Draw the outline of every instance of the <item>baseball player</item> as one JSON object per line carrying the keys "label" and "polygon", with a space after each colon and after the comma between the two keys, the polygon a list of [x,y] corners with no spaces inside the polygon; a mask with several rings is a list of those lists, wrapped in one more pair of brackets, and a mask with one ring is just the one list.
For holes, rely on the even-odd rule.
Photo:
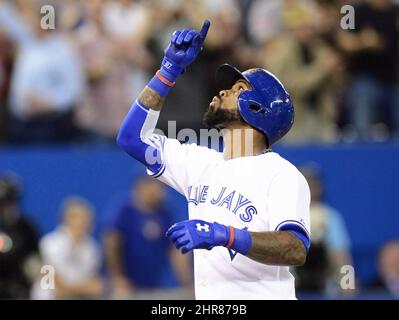
{"label": "baseball player", "polygon": [[[222,90],[214,97],[204,118],[207,125],[221,129],[224,145],[223,153],[195,144],[182,144],[178,141],[154,133],[159,114],[168,92],[175,84],[177,79],[196,58],[202,49],[210,24],[207,19],[199,32],[195,30],[179,30],[174,32],[159,70],[138,97],[122,124],[117,139],[118,145],[130,155],[145,165],[149,174],[164,182],[186,197],[189,210],[189,220],[181,221],[170,228],[166,235],[182,253],[194,252],[195,293],[197,299],[295,299],[294,278],[289,271],[290,266],[303,265],[310,245],[310,231],[309,210],[310,194],[307,182],[295,167],[269,148],[290,130],[294,117],[294,109],[290,96],[276,77],[264,69],[252,69],[242,72],[229,65],[222,65],[216,73]],[[239,133],[245,131],[250,133],[251,139],[245,139]],[[187,108],[181,112],[190,112]]]}

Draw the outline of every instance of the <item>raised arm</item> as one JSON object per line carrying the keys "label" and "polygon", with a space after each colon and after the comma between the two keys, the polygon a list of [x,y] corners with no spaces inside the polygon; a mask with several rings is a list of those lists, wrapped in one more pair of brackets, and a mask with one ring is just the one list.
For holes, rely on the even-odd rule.
{"label": "raised arm", "polygon": [[146,165],[150,171],[156,174],[162,172],[162,165],[161,152],[163,140],[162,137],[153,134],[157,121],[165,99],[169,91],[175,84],[179,76],[185,71],[186,67],[194,61],[202,49],[203,44],[210,25],[210,23],[207,19],[204,23],[200,32],[193,30],[178,30],[173,33],[169,46],[165,50],[165,55],[161,64],[161,68],[157,71],[155,75],[138,97],[121,125],[117,140],[118,145],[131,156]]}
{"label": "raised arm", "polygon": [[0,31],[2,31],[14,42],[19,46],[24,46],[29,44],[34,38],[34,32],[30,26],[25,20],[21,14],[16,10],[14,5],[11,4],[4,1],[0,1]]}

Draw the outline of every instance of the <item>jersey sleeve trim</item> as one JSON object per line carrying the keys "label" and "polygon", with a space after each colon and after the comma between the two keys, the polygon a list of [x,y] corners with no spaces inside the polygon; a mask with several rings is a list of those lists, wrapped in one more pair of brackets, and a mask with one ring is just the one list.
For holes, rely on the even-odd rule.
{"label": "jersey sleeve trim", "polygon": [[293,230],[285,230],[295,235],[303,244],[306,250],[306,254],[307,253],[309,252],[310,244],[310,240],[301,232],[300,232]]}
{"label": "jersey sleeve trim", "polygon": [[147,174],[152,177],[154,178],[158,178],[158,177],[162,176],[162,175],[165,171],[166,170],[166,166],[163,164],[157,172],[152,172],[151,170],[147,168]]}
{"label": "jersey sleeve trim", "polygon": [[298,221],[294,220],[287,220],[280,222],[275,229],[275,231],[294,230],[298,230],[298,229],[303,232],[308,239],[311,240],[311,238],[310,234],[304,225],[304,224]]}
{"label": "jersey sleeve trim", "polygon": [[277,226],[275,230],[278,231],[287,231],[295,235],[303,244],[306,250],[306,253],[308,253],[310,246],[311,242],[311,238],[309,233],[301,222],[294,220],[287,220],[282,222]]}

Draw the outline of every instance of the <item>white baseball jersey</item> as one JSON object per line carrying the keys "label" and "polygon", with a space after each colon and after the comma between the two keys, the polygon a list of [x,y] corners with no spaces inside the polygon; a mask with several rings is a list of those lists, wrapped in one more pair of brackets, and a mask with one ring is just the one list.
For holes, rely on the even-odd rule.
{"label": "white baseball jersey", "polygon": [[[261,155],[224,160],[222,154],[214,150],[192,144],[188,145],[179,143],[179,141],[152,134],[151,140],[161,148],[163,164],[160,170],[154,175],[186,197],[188,202],[189,218],[219,223],[237,228],[246,228],[250,231],[261,232],[278,230],[287,224],[294,224],[302,227],[305,232],[309,233],[310,227],[309,210],[310,194],[307,182],[300,172],[289,162],[272,151]],[[209,251],[201,249],[194,250],[195,295],[197,299],[295,299],[294,278],[289,271],[289,266],[265,265],[224,247],[216,247]]]}

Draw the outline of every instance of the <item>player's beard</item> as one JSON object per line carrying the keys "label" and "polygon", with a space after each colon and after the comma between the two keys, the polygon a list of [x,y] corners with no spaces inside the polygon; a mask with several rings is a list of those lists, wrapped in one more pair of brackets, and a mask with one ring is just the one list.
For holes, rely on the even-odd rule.
{"label": "player's beard", "polygon": [[238,110],[227,110],[219,107],[214,110],[211,108],[208,109],[203,118],[203,123],[208,129],[213,128],[222,129],[226,128],[229,124],[238,123],[245,124],[245,122]]}

